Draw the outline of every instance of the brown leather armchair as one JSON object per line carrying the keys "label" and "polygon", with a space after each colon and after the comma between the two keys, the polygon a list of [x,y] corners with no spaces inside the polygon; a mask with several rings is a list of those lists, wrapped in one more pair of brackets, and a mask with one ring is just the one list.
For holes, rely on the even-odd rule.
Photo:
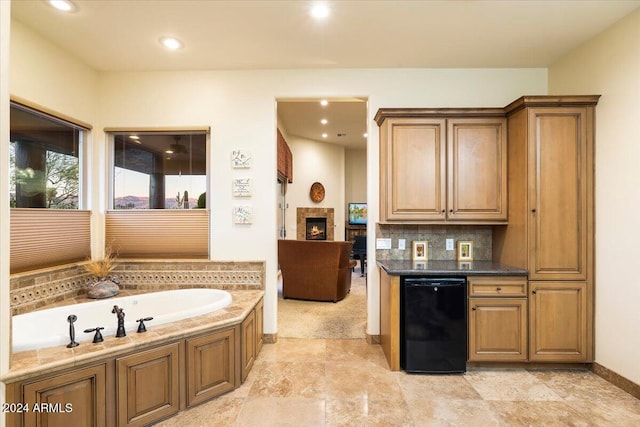
{"label": "brown leather armchair", "polygon": [[283,297],[287,298],[320,301],[331,301],[336,302],[343,299],[350,292],[352,267],[355,265],[355,261],[348,259],[352,249],[352,242],[332,241],[278,240],[278,259],[283,281]]}

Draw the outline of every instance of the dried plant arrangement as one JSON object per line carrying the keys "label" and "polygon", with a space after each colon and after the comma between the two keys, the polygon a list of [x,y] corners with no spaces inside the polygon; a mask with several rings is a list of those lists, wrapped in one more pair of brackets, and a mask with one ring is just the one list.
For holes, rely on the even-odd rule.
{"label": "dried plant arrangement", "polygon": [[116,256],[114,255],[111,247],[107,246],[105,249],[105,257],[101,260],[95,261],[91,261],[83,266],[86,271],[100,279],[108,277],[111,272],[115,267]]}
{"label": "dried plant arrangement", "polygon": [[101,260],[95,261],[91,261],[83,266],[86,272],[87,272],[95,277],[94,281],[88,285],[88,289],[87,296],[90,298],[106,298],[117,295],[119,292],[119,280],[115,277],[109,276],[115,267],[116,258],[110,245],[105,248],[105,257]]}

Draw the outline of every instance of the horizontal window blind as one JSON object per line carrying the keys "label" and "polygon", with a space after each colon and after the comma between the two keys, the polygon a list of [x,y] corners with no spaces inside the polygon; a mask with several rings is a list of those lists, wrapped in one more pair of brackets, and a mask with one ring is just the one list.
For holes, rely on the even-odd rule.
{"label": "horizontal window blind", "polygon": [[20,272],[55,265],[82,260],[90,258],[90,211],[81,210],[39,209],[30,209],[12,208],[10,215],[11,228],[10,251],[10,267],[11,273]]}
{"label": "horizontal window blind", "polygon": [[208,258],[209,224],[209,214],[207,210],[201,209],[182,210],[178,209],[128,210],[108,211],[106,217],[106,242],[112,246],[114,252],[120,257],[140,257],[155,258],[159,257],[182,258]]}

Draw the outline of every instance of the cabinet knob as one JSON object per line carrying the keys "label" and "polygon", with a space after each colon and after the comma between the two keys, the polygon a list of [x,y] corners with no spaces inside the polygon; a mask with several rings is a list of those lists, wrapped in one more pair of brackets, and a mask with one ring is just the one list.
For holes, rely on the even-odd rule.
{"label": "cabinet knob", "polygon": [[453,213],[453,209],[450,209],[449,212],[452,213]]}
{"label": "cabinet knob", "polygon": [[497,287],[496,289],[497,291],[501,291],[502,290],[501,287]]}
{"label": "cabinet knob", "polygon": [[471,310],[476,311],[476,308],[478,307],[475,306],[471,308],[473,309]]}
{"label": "cabinet knob", "polygon": [[532,209],[531,210],[532,213],[536,213],[536,209],[534,208]]}
{"label": "cabinet knob", "polygon": [[441,213],[445,213],[447,211],[444,209],[442,209]]}
{"label": "cabinet knob", "polygon": [[536,294],[537,290],[535,288],[533,291],[532,289],[532,294]]}

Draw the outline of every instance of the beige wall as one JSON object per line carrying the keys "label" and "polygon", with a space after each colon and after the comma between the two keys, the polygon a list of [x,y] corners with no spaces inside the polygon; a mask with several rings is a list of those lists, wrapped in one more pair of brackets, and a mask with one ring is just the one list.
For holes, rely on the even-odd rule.
{"label": "beige wall", "polygon": [[347,149],[345,152],[345,208],[345,216],[347,211],[346,203],[353,202],[367,202],[366,194],[367,182],[367,163],[366,149],[359,150]]}
{"label": "beige wall", "polygon": [[[345,154],[344,148],[340,146],[293,136],[288,136],[287,140],[293,155],[293,183],[288,185],[287,196],[288,209],[286,215],[286,227],[287,239],[296,239],[297,230],[296,221],[296,211],[298,207],[333,208],[335,225],[334,230],[334,240],[344,240],[344,226],[345,214],[344,210],[345,178],[344,174]],[[311,201],[309,193],[310,187],[315,182],[321,182],[325,189],[325,199],[317,204]]]}
{"label": "beige wall", "polygon": [[[372,119],[380,107],[501,107],[524,94],[545,94],[547,90],[547,69],[358,69],[164,72],[95,72],[86,70],[71,57],[58,50],[51,56],[51,44],[24,28],[18,28],[19,35],[12,44],[11,68],[12,74],[11,93],[94,124],[91,187],[93,191],[94,229],[99,237],[93,243],[94,249],[102,246],[101,234],[106,194],[106,145],[102,129],[106,126],[211,126],[210,186],[212,191],[211,230],[211,257],[217,260],[266,260],[265,333],[277,332],[277,247],[276,243],[277,213],[273,203],[277,198],[276,173],[276,98],[365,97],[369,99],[367,165],[378,165],[378,133]],[[231,179],[240,174],[253,177],[253,195],[248,202],[255,208],[253,225],[236,226],[232,222],[231,209],[235,202],[231,194]],[[378,277],[372,252],[368,288],[368,333],[377,335],[379,328],[379,308]],[[66,97],[72,101],[63,100],[57,88],[39,84],[39,79],[50,79],[50,74],[62,75],[70,68],[76,70],[79,85],[71,85]],[[230,154],[235,148],[252,151],[254,163],[251,169],[240,172],[230,167]],[[367,169],[367,202],[374,206],[378,203],[378,166]],[[27,73],[13,73],[33,63],[41,64]],[[377,209],[371,209],[371,225],[377,220]],[[376,238],[371,227],[368,238]],[[328,188],[328,194],[333,195],[334,188]]]}
{"label": "beige wall", "polygon": [[599,363],[640,385],[640,334],[638,330],[640,323],[640,281],[636,267],[638,263],[637,251],[640,223],[638,216],[640,201],[638,160],[640,156],[640,9],[551,66],[549,70],[549,94],[602,94],[596,111],[596,339],[595,359]]}
{"label": "beige wall", "polygon": [[[9,240],[5,237],[9,235],[9,181],[6,167],[9,163],[9,151],[3,148],[0,152],[0,168],[3,172],[0,176],[0,237],[0,285],[0,375],[4,374],[9,368],[10,329],[9,290]],[[2,1],[0,5],[0,141],[9,141],[9,116],[6,112],[9,101],[9,63],[7,59],[9,55],[10,22],[10,3]],[[4,384],[0,382],[0,405],[6,401]],[[0,427],[5,426],[5,415],[0,415]],[[7,147],[2,142],[0,146]]]}

